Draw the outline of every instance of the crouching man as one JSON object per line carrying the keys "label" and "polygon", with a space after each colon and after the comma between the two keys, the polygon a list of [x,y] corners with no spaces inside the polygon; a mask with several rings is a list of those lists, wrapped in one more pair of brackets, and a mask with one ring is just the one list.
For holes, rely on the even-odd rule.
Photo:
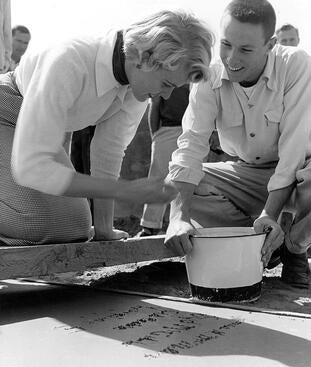
{"label": "crouching man", "polygon": [[[178,141],[178,148],[172,155],[169,177],[179,192],[171,207],[171,215],[165,243],[182,256],[193,248],[189,237],[194,231],[195,224],[205,227],[234,226],[253,226],[257,232],[264,231],[269,232],[262,250],[262,261],[266,267],[273,252],[280,247],[281,259],[283,263],[282,280],[290,285],[302,288],[308,288],[310,271],[307,258],[307,250],[311,242],[311,106],[310,102],[311,88],[311,59],[304,51],[277,45],[274,37],[276,18],[274,9],[267,0],[232,0],[225,9],[221,22],[220,63],[212,65],[209,80],[192,86],[189,103],[183,119],[183,132]],[[228,154],[239,157],[238,162],[202,163],[209,150],[208,140],[215,126],[218,130],[221,147]],[[284,234],[278,222],[279,215],[292,194],[295,194],[295,218],[289,233]]]}

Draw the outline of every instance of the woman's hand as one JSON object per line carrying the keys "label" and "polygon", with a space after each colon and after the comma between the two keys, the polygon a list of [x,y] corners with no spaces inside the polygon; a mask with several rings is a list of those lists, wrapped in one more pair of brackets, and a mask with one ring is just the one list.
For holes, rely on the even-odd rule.
{"label": "woman's hand", "polygon": [[177,194],[177,191],[171,183],[162,179],[158,178],[144,178],[131,181],[119,181],[116,183],[117,191],[117,200],[127,201],[134,202],[138,204],[151,203],[167,203],[174,199]]}
{"label": "woman's hand", "polygon": [[262,257],[263,266],[266,267],[270,259],[273,252],[279,247],[280,247],[284,240],[284,233],[280,225],[273,219],[267,214],[263,214],[258,218],[254,222],[254,229],[256,233],[261,233],[263,232],[267,234],[264,244],[261,251]]}
{"label": "woman's hand", "polygon": [[166,234],[165,242],[164,243],[166,247],[170,248],[179,256],[183,256],[191,251],[193,246],[190,240],[190,235],[194,233],[195,231],[194,227],[192,226],[190,222],[183,220],[179,219],[175,219],[170,221]]}

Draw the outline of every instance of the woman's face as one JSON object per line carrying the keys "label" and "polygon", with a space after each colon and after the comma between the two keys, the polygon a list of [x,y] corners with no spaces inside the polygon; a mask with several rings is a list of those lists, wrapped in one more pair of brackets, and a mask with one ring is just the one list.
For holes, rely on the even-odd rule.
{"label": "woman's face", "polygon": [[137,100],[142,102],[149,98],[160,97],[167,99],[169,98],[174,88],[182,86],[188,82],[188,74],[183,67],[181,67],[175,71],[171,71],[161,68],[157,70],[153,70],[149,71],[143,70],[134,65],[132,66],[127,74],[129,81],[131,87],[134,95]]}

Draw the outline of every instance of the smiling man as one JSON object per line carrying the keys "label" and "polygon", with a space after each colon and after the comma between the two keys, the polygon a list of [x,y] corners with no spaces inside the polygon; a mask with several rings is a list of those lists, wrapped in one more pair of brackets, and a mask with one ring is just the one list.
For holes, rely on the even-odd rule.
{"label": "smiling man", "polygon": [[[169,176],[179,192],[171,207],[171,215],[165,243],[181,255],[191,251],[192,245],[189,237],[194,231],[195,224],[205,227],[240,226],[253,226],[257,232],[264,231],[268,233],[262,252],[262,261],[267,267],[273,252],[280,247],[283,265],[282,280],[294,286],[304,288],[309,286],[309,269],[306,252],[311,242],[311,139],[311,106],[309,100],[311,92],[311,59],[304,51],[277,45],[274,37],[276,18],[273,7],[267,0],[232,0],[225,10],[221,22],[221,45],[220,50],[221,62],[212,66],[209,80],[192,87],[188,106],[183,119],[183,132],[178,141],[178,149],[173,153]],[[215,125],[218,131],[221,147],[227,153],[240,159],[236,162],[202,163],[209,150],[208,142]],[[293,193],[295,193],[295,219],[289,234],[285,235],[278,223],[279,215]]]}

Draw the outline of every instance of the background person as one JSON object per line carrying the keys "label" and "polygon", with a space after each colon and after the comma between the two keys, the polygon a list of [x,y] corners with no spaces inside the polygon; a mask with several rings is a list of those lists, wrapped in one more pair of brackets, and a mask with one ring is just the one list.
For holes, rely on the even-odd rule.
{"label": "background person", "polygon": [[19,63],[29,44],[31,37],[31,36],[30,32],[28,28],[22,25],[18,25],[12,28],[12,48],[11,63],[10,70],[14,70]]}
{"label": "background person", "polygon": [[282,45],[285,46],[298,46],[299,42],[300,42],[298,29],[292,25],[288,23],[282,26],[278,29],[276,31],[277,43]]}
{"label": "background person", "polygon": [[[183,118],[183,133],[178,140],[178,149],[172,154],[169,177],[180,192],[171,204],[171,215],[165,243],[180,255],[190,252],[192,247],[189,237],[195,230],[192,224],[203,227],[254,226],[257,232],[269,231],[262,249],[262,261],[266,267],[274,250],[281,246],[282,280],[294,287],[308,288],[310,271],[306,252],[311,243],[311,107],[309,99],[311,92],[311,58],[302,50],[276,45],[274,36],[276,17],[273,7],[267,0],[232,0],[225,9],[221,22],[221,43],[220,50],[221,62],[211,66],[209,81],[197,84],[191,89],[188,107]],[[209,150],[208,140],[216,124],[221,146],[228,154],[240,157],[238,162],[202,163]],[[278,222],[279,215],[294,190],[296,215],[289,233],[284,234]]]}
{"label": "background person", "polygon": [[[66,41],[52,48],[47,48],[41,52],[26,52],[15,71],[0,75],[0,240],[7,245],[54,243],[87,240],[92,224],[87,198],[94,198],[94,217],[95,239],[117,239],[128,236],[125,232],[113,228],[114,198],[131,202],[168,202],[174,197],[175,190],[160,179],[143,179],[132,181],[117,181],[125,149],[132,139],[147,105],[147,100],[157,95],[168,98],[174,88],[189,82],[196,82],[207,77],[213,36],[203,23],[190,14],[183,12],[162,11],[131,25],[123,31],[112,31],[100,38],[83,38]],[[75,172],[63,145],[66,133],[83,128],[90,125],[96,125],[91,147],[91,176]]]}
{"label": "background person", "polygon": [[[179,88],[175,88],[170,97],[166,100],[161,97],[152,99],[149,108],[148,123],[152,140],[151,151],[151,159],[149,171],[149,177],[161,177],[164,179],[168,173],[168,167],[172,152],[177,149],[177,137],[181,134],[182,130],[181,126],[182,118],[188,104],[189,94],[189,85],[187,84]],[[163,204],[145,204],[141,221],[142,230],[136,235],[139,237],[154,235],[158,234],[162,228],[163,224],[163,219],[167,205]]]}

